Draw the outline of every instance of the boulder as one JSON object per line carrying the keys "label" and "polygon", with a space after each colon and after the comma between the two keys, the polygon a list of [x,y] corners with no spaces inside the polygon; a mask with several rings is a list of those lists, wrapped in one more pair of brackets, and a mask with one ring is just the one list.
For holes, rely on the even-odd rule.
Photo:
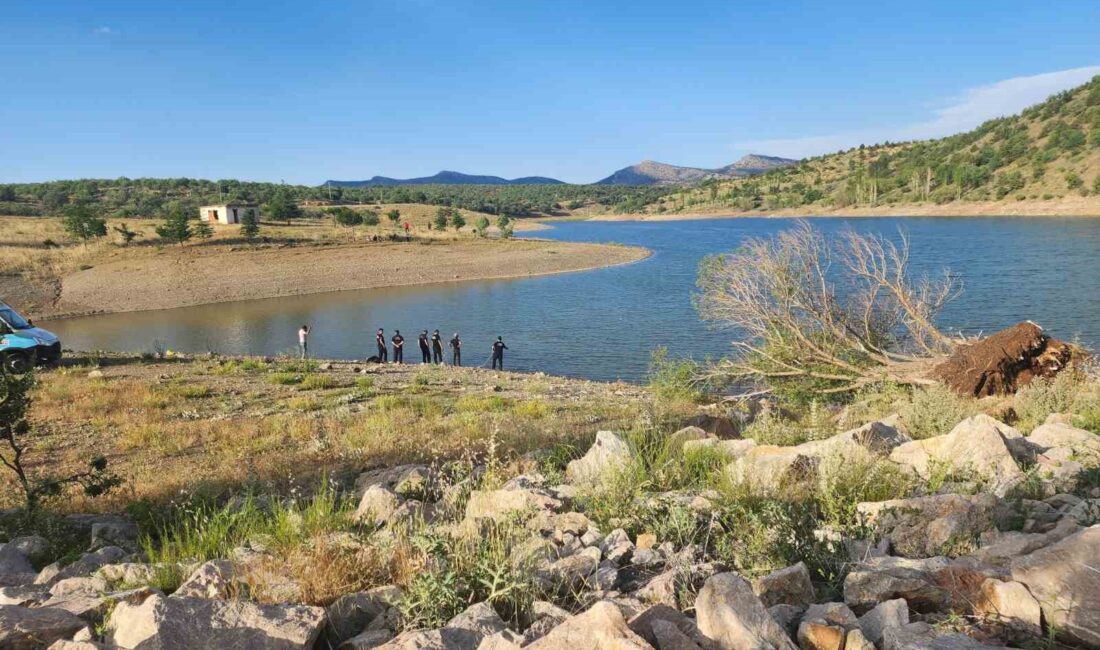
{"label": "boulder", "polygon": [[843,592],[845,602],[857,612],[870,610],[882,602],[895,599],[904,599],[910,607],[922,612],[933,612],[943,610],[950,602],[950,594],[934,580],[929,572],[907,567],[868,567],[863,565],[849,572],[844,581]]}
{"label": "boulder", "polygon": [[475,521],[479,519],[489,519],[498,520],[513,512],[528,511],[547,513],[560,509],[563,503],[544,490],[531,489],[502,490],[476,490],[471,493],[467,505],[465,514],[467,521]]}
{"label": "boulder", "polygon": [[943,633],[927,623],[920,622],[887,629],[885,633],[882,646],[883,650],[992,650],[999,646],[989,646],[961,633]]}
{"label": "boulder", "polygon": [[733,481],[750,483],[766,488],[774,488],[786,483],[803,482],[816,477],[819,458],[811,454],[802,453],[799,447],[785,447],[773,445],[759,445],[750,449],[742,456],[728,465],[726,470]]}
{"label": "boulder", "polygon": [[770,647],[776,650],[795,650],[795,645],[783,630],[768,613],[765,607],[753,592],[751,584],[735,572],[719,573],[708,579],[697,597],[695,605],[698,627],[703,634],[717,643],[722,650],[754,650],[758,648]]}
{"label": "boulder", "polygon": [[7,605],[30,606],[42,602],[49,598],[49,590],[46,586],[38,585],[25,585],[23,586],[16,586],[0,587],[0,605]]}
{"label": "boulder", "polygon": [[510,630],[505,630],[489,636],[482,640],[477,650],[519,650],[523,641],[523,636],[516,633]]}
{"label": "boulder", "polygon": [[1001,496],[1024,477],[1006,441],[1006,436],[1015,430],[985,415],[978,415],[964,420],[955,426],[949,434],[905,443],[893,449],[889,456],[890,460],[911,469],[924,480],[930,478],[938,465],[949,466],[956,476],[992,484],[992,491]]}
{"label": "boulder", "polygon": [[64,610],[49,608],[39,608],[33,609],[12,605],[0,605],[0,648],[7,650],[36,650],[59,640],[72,638],[76,633],[87,628],[87,623],[76,616]]}
{"label": "boulder", "polygon": [[974,610],[976,614],[994,617],[1017,629],[1024,630],[1035,636],[1041,635],[1041,610],[1039,604],[1022,583],[1011,581],[1002,581],[994,579],[986,579],[982,584],[979,591],[979,597],[974,604]]}
{"label": "boulder", "polygon": [[360,634],[367,626],[373,620],[387,609],[387,605],[370,592],[355,592],[341,596],[326,608],[327,625],[326,630],[326,637],[336,645]]}
{"label": "boulder", "polygon": [[237,571],[234,563],[228,560],[213,560],[204,563],[195,569],[188,578],[183,581],[173,594],[178,597],[217,599],[228,599],[236,597],[244,593],[244,583],[238,579]]}
{"label": "boulder", "polygon": [[[692,644],[706,644],[707,642],[692,620],[675,608],[664,604],[658,604],[650,607],[632,617],[628,623],[629,628],[649,643],[659,648],[664,647],[656,630],[657,625],[671,625],[688,638]],[[675,635],[665,634],[667,638]]]}
{"label": "boulder", "polygon": [[392,640],[394,637],[393,633],[388,629],[376,629],[374,630],[367,630],[345,641],[339,646],[339,650],[372,650],[379,647]]}
{"label": "boulder", "polygon": [[551,583],[567,591],[574,591],[584,588],[592,575],[596,572],[600,564],[600,552],[598,548],[589,547],[573,555],[561,558],[551,564],[548,569],[548,578]]}
{"label": "boulder", "polygon": [[866,638],[860,629],[856,628],[848,631],[845,642],[844,650],[876,650],[876,645]]}
{"label": "boulder", "polygon": [[578,485],[593,486],[602,484],[609,480],[630,462],[631,455],[629,445],[620,437],[611,431],[601,431],[597,433],[595,441],[590,449],[582,458],[569,462],[566,469],[566,477],[570,482]]}
{"label": "boulder", "polygon": [[381,526],[387,523],[404,501],[396,492],[382,485],[375,484],[367,487],[364,491],[354,514],[354,518],[357,522],[366,523],[376,526]]}
{"label": "boulder", "polygon": [[49,541],[38,535],[28,535],[11,539],[8,544],[23,553],[32,563],[39,562],[43,562],[49,556],[52,547]]}
{"label": "boulder", "polygon": [[881,602],[858,619],[859,626],[865,638],[876,645],[881,645],[885,630],[909,624],[909,612],[906,600],[899,598]]}
{"label": "boulder", "polygon": [[921,558],[939,555],[949,550],[956,550],[977,539],[983,533],[1007,526],[1016,515],[1010,505],[993,495],[983,493],[970,496],[949,494],[857,504],[857,512],[865,522],[873,526],[878,536],[889,541],[894,552],[902,557]]}
{"label": "boulder", "polygon": [[1080,531],[1046,547],[1018,559],[1011,564],[1012,579],[1023,584],[1039,603],[1046,623],[1070,640],[1091,647],[1100,647],[1100,568],[1097,563],[1100,556],[1100,524]]}
{"label": "boulder", "polygon": [[962,395],[980,397],[1013,393],[1036,377],[1050,377],[1066,367],[1074,355],[1074,347],[1045,335],[1041,327],[1028,320],[971,344],[958,346],[950,357],[935,367],[930,374],[930,378],[937,379]]}
{"label": "boulder", "polygon": [[1028,441],[1046,451],[1053,449],[1066,449],[1075,457],[1090,459],[1094,462],[1100,462],[1100,436],[1083,429],[1076,428],[1068,424],[1055,422],[1056,423],[1046,423],[1035,428],[1027,437]]}
{"label": "boulder", "polygon": [[354,482],[355,495],[360,496],[369,488],[373,486],[379,486],[407,498],[420,498],[430,483],[432,476],[431,468],[425,465],[410,464],[376,469],[361,473]]}
{"label": "boulder", "polygon": [[769,608],[775,605],[784,604],[806,607],[814,601],[815,593],[808,570],[804,563],[800,562],[792,566],[781,569],[753,581],[753,589],[765,607]]}
{"label": "boulder", "polygon": [[456,646],[460,639],[471,648],[476,648],[484,638],[503,631],[507,629],[506,624],[492,607],[485,601],[471,606],[453,618],[446,624],[444,631],[452,631],[448,636],[453,638],[450,643]]}
{"label": "boulder", "polygon": [[651,626],[655,641],[654,645],[660,650],[701,650],[700,646],[690,637],[674,624],[664,620],[655,620]]}
{"label": "boulder", "polygon": [[0,587],[19,586],[33,583],[37,575],[36,571],[27,556],[12,543],[0,544]]}
{"label": "boulder", "polygon": [[309,650],[320,635],[325,618],[325,612],[321,607],[261,605],[243,601],[228,601],[152,595],[139,604],[118,603],[106,624],[106,641],[123,648],[153,648],[168,650],[203,647],[211,648],[228,647]]}
{"label": "boulder", "polygon": [[701,413],[687,419],[683,424],[684,427],[694,427],[702,430],[704,433],[722,440],[732,439],[740,437],[741,428],[738,422],[728,417],[711,415],[707,413]]}
{"label": "boulder", "polygon": [[686,441],[683,446],[685,452],[697,449],[706,448],[714,449],[726,457],[728,460],[733,461],[745,455],[750,450],[756,446],[756,442],[751,439],[734,439],[724,440],[712,437],[703,439]]}
{"label": "boulder", "polygon": [[716,566],[708,563],[673,567],[651,578],[640,588],[634,592],[634,596],[644,603],[656,604],[661,603],[671,607],[677,607],[681,604],[678,599],[684,594],[696,592],[710,578],[717,572]]}
{"label": "boulder", "polygon": [[76,561],[63,567],[56,563],[43,569],[35,580],[35,584],[46,584],[51,585],[63,579],[74,577],[83,577],[91,575],[103,566],[120,562],[128,553],[119,547],[108,546],[91,553],[85,553]]}
{"label": "boulder", "polygon": [[1016,531],[991,531],[982,537],[982,546],[973,553],[974,557],[983,563],[999,567],[1006,567],[1017,558],[1031,553],[1063,539],[1079,531],[1081,527],[1073,517],[1067,516],[1059,520],[1052,530],[1042,533],[1027,533]]}
{"label": "boulder", "polygon": [[687,426],[675,432],[668,437],[668,448],[675,450],[679,450],[684,449],[685,443],[689,441],[698,441],[708,439],[708,433],[699,427],[693,426]]}
{"label": "boulder", "polygon": [[529,650],[650,650],[651,646],[629,628],[619,608],[611,602],[601,600],[583,613],[566,620],[541,638],[526,646]]}

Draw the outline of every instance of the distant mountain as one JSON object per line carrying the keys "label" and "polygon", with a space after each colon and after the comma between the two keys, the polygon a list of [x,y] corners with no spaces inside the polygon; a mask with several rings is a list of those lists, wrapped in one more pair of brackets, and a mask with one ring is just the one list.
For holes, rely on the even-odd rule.
{"label": "distant mountain", "polygon": [[762,155],[750,154],[733,163],[717,169],[710,169],[678,166],[649,160],[621,169],[596,183],[602,185],[692,185],[712,178],[721,179],[741,178],[764,173],[772,169],[795,164],[797,160]]}
{"label": "distant mountain", "polygon": [[443,170],[432,176],[407,179],[399,179],[381,176],[375,176],[368,180],[352,181],[329,180],[324,183],[325,186],[350,187],[439,184],[444,185],[509,185],[532,184],[564,184],[563,182],[552,178],[536,176],[526,177],[509,180],[501,177],[488,175],[471,175],[453,171]]}

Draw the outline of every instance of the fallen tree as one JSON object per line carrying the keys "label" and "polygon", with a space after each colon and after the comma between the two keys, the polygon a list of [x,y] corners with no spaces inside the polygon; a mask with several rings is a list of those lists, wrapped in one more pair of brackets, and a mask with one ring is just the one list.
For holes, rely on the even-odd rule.
{"label": "fallen tree", "polygon": [[897,243],[880,235],[857,233],[851,230],[829,238],[804,221],[797,226],[769,238],[750,238],[734,253],[709,257],[701,264],[695,305],[702,316],[736,332],[735,355],[712,366],[701,380],[723,380],[736,387],[736,398],[776,392],[799,398],[850,393],[870,383],[885,380],[906,384],[928,384],[935,381],[926,377],[928,360],[950,354],[959,342],[937,329],[934,318],[960,291],[960,284],[946,271],[941,278],[911,278],[909,271],[909,241],[903,233]]}

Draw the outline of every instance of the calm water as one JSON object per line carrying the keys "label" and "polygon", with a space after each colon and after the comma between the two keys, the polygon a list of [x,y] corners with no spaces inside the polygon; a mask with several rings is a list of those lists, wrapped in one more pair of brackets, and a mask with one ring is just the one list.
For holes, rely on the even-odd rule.
{"label": "calm water", "polygon": [[[648,260],[622,267],[529,279],[481,281],[393,289],[352,291],[158,311],[68,319],[44,324],[61,336],[66,348],[147,351],[159,344],[175,350],[240,354],[276,354],[293,349],[299,324],[312,324],[311,353],[322,357],[359,358],[374,354],[373,331],[381,325],[389,336],[396,326],[406,337],[407,361],[419,359],[415,338],[419,330],[438,328],[447,339],[455,331],[462,333],[466,366],[487,363],[490,343],[499,333],[509,346],[506,368],[604,380],[643,378],[651,350],[664,345],[675,354],[699,359],[726,354],[731,334],[710,328],[698,318],[691,303],[698,263],[705,254],[734,250],[744,237],[771,234],[792,225],[787,219],[741,219],[672,222],[561,223],[537,236],[576,241],[609,241],[646,246],[655,253]],[[935,271],[949,266],[964,282],[964,294],[943,313],[942,326],[969,332],[989,332],[1029,317],[1059,337],[1076,337],[1093,347],[1100,345],[1100,219],[923,218],[819,219],[813,223],[829,233],[848,226],[895,236],[900,226],[910,235],[915,271]]]}

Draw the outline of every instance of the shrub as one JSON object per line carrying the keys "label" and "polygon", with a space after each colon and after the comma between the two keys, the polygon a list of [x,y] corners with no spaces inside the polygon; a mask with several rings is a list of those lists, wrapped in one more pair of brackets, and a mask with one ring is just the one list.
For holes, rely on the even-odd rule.
{"label": "shrub", "polygon": [[1074,423],[1096,432],[1100,432],[1100,382],[1090,380],[1086,373],[1079,369],[1071,369],[1057,374],[1053,379],[1037,378],[1016,392],[1014,399],[1014,409],[1018,418],[1017,427],[1026,432],[1043,423],[1047,416],[1053,413],[1066,413],[1074,416]]}
{"label": "shrub", "polygon": [[269,382],[279,385],[292,385],[301,383],[303,379],[302,375],[292,372],[277,372],[268,377]]}
{"label": "shrub", "polygon": [[935,384],[930,386],[918,388],[911,393],[908,403],[904,404],[900,411],[901,419],[905,429],[913,439],[922,439],[948,433],[960,421],[980,412],[976,400],[960,396],[949,388],[940,384]]}
{"label": "shrub", "polygon": [[702,400],[704,394],[696,380],[699,373],[699,365],[693,361],[686,359],[670,359],[668,353],[668,349],[662,347],[657,349],[652,353],[649,369],[649,387],[659,398],[670,401],[678,401],[697,402]]}

